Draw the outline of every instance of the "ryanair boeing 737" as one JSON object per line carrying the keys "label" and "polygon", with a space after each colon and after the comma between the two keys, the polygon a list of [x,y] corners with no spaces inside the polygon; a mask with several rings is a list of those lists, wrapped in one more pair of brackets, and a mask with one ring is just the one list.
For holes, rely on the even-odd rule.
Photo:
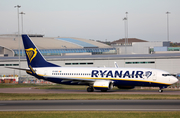
{"label": "ryanair boeing 737", "polygon": [[135,87],[136,86],[143,86],[160,87],[159,92],[163,92],[162,88],[167,88],[167,86],[171,85],[177,82],[178,80],[177,78],[165,71],[156,69],[138,68],[121,68],[117,66],[115,67],[117,68],[110,68],[82,67],[63,67],[47,62],[38,49],[27,35],[22,35],[22,38],[26,55],[28,66],[29,68],[26,69],[14,68],[15,69],[25,70],[27,73],[39,79],[41,79],[52,82],[61,84],[74,85],[85,85],[89,86],[87,89],[88,92],[93,92],[95,88],[97,90],[106,91],[111,89],[115,86],[121,89],[131,89]]}

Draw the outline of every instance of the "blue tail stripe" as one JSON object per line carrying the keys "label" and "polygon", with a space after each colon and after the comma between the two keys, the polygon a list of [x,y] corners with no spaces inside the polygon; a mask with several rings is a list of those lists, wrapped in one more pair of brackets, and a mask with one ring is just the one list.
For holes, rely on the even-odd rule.
{"label": "blue tail stripe", "polygon": [[38,49],[31,40],[26,34],[23,34],[22,37],[23,42],[25,51],[26,53],[27,63],[28,61],[28,66],[35,67],[60,67],[60,66],[47,62],[40,52],[39,51]]}

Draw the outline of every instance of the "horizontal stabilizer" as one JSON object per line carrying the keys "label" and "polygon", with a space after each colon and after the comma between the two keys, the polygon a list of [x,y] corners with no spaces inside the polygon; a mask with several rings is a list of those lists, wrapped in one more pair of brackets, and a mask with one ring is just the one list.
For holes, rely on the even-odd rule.
{"label": "horizontal stabilizer", "polygon": [[28,71],[26,70],[31,70],[27,68],[22,68],[10,67],[4,67],[7,68],[14,69]]}

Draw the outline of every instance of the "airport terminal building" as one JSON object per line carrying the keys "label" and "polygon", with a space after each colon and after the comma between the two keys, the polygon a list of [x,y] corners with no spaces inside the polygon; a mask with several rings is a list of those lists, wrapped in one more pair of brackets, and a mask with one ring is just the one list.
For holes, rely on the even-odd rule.
{"label": "airport terminal building", "polygon": [[[116,52],[116,48],[112,48],[111,46],[92,40],[89,40],[80,38],[68,37],[43,37],[43,35],[29,35],[32,40],[36,45],[40,51],[44,56],[58,55],[62,56],[63,55],[69,55],[76,54],[85,55],[104,54],[115,54]],[[20,40],[20,55],[23,56],[25,55],[21,37],[18,38],[17,35],[0,35],[0,56],[10,56],[10,57],[19,55],[19,38]]]}

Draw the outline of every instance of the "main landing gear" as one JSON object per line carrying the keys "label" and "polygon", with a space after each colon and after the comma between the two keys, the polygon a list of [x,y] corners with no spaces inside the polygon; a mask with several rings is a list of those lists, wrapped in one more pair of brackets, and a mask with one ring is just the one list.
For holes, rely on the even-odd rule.
{"label": "main landing gear", "polygon": [[93,92],[94,90],[95,89],[91,86],[90,85],[87,89],[87,92]]}
{"label": "main landing gear", "polygon": [[[94,90],[93,86],[89,86],[87,89],[87,92],[94,92]],[[103,90],[105,89],[101,90],[101,92],[107,92],[107,90]]]}
{"label": "main landing gear", "polygon": [[159,89],[159,93],[162,93],[164,91],[161,89]]}

